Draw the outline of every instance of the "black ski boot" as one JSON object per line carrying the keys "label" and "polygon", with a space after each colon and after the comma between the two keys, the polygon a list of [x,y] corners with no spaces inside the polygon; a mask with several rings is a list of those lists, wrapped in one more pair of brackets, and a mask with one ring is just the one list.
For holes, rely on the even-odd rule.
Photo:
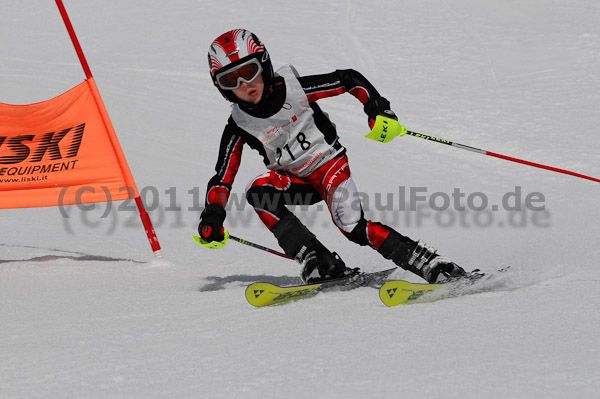
{"label": "black ski boot", "polygon": [[423,278],[430,283],[437,283],[446,282],[450,280],[470,276],[467,272],[449,259],[437,254],[435,248],[428,246],[421,240],[416,242],[392,230],[378,251],[387,259],[391,259],[395,264],[404,269],[410,271]]}
{"label": "black ski boot", "polygon": [[359,269],[351,269],[347,268],[342,260],[336,253],[332,253],[322,244],[318,241],[313,233],[309,231],[305,225],[289,211],[272,227],[271,231],[277,239],[279,244],[286,254],[296,260],[303,265],[302,278],[305,283],[319,282],[334,278],[357,274]]}
{"label": "black ski boot", "polygon": [[301,276],[303,281],[308,284],[317,283],[332,279],[355,275],[359,272],[358,268],[353,269],[347,268],[342,260],[337,253],[329,251],[324,245],[314,238],[300,249],[295,259],[303,265]]}
{"label": "black ski boot", "polygon": [[421,276],[430,283],[441,283],[449,280],[467,276],[466,271],[446,257],[441,256],[436,253],[436,249],[432,247],[427,247],[423,240],[418,241],[407,263],[406,269]]}

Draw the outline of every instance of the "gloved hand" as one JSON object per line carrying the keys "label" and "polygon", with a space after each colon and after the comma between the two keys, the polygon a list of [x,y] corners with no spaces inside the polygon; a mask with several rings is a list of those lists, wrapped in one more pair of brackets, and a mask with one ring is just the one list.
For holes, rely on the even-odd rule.
{"label": "gloved hand", "polygon": [[369,128],[372,129],[375,127],[377,117],[380,116],[386,119],[395,120],[397,123],[398,119],[394,112],[388,109],[385,110],[381,111],[369,116]]}
{"label": "gloved hand", "polygon": [[210,204],[206,206],[201,215],[201,219],[198,227],[198,231],[201,238],[207,242],[218,241],[224,241],[224,230],[223,223],[226,217],[226,211],[220,204]]}
{"label": "gloved hand", "polygon": [[386,143],[392,140],[399,135],[402,136],[407,134],[407,129],[398,122],[392,111],[387,111],[393,115],[393,118],[379,114],[378,114],[372,124],[370,122],[371,132],[364,137],[366,137],[381,142]]}
{"label": "gloved hand", "polygon": [[368,121],[371,132],[367,135],[365,137],[378,141],[386,143],[390,141],[398,135],[404,135],[407,133],[407,129],[398,122],[398,119],[394,112],[390,110],[390,105],[388,101],[382,97],[377,98],[373,98],[366,102],[364,106],[365,111],[369,117]]}

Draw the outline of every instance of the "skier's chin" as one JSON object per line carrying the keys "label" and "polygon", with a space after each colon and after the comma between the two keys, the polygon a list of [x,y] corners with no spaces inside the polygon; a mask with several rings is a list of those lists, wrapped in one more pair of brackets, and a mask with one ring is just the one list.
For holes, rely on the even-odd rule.
{"label": "skier's chin", "polygon": [[260,100],[262,96],[261,95],[257,89],[253,89],[249,91],[248,94],[250,98],[250,102],[254,103],[252,104],[257,104]]}

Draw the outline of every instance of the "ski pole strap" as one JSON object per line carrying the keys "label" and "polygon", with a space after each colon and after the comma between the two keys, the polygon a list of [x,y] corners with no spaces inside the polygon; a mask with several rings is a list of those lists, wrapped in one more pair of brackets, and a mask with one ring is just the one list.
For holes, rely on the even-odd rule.
{"label": "ski pole strap", "polygon": [[478,153],[484,155],[486,155],[502,159],[530,166],[548,170],[555,172],[569,175],[593,181],[600,183],[600,179],[567,170],[541,164],[492,152],[461,144],[447,140],[411,131],[407,131],[408,135],[426,140],[448,145],[453,147]]}

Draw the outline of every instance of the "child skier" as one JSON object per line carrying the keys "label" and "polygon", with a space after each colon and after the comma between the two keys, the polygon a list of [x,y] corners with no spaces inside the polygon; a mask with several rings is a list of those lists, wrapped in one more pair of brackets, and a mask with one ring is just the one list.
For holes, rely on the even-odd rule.
{"label": "child skier", "polygon": [[351,175],[346,150],[340,142],[334,125],[315,101],[348,92],[362,103],[373,133],[380,134],[386,129],[407,133],[390,109],[390,103],[359,73],[350,69],[320,75],[300,76],[290,64],[274,73],[268,51],[257,36],[243,28],[226,32],[214,40],[209,49],[208,58],[211,77],[218,90],[232,105],[232,111],[222,136],[215,174],[208,183],[205,206],[198,229],[201,238],[207,242],[222,241],[224,237],[225,206],[241,160],[243,145],[247,144],[262,155],[268,172],[258,176],[247,185],[246,196],[261,220],[274,235],[284,252],[302,265],[301,277],[307,284],[358,273],[358,269],[349,269],[335,252],[331,253],[285,205],[309,205],[325,200],[335,224],[349,240],[363,246],[369,246],[400,267],[410,271],[430,282],[439,282],[451,276],[461,276],[467,273],[448,259],[438,255],[434,249],[400,234],[390,227],[365,219],[363,211],[355,206],[360,203],[357,189]]}

